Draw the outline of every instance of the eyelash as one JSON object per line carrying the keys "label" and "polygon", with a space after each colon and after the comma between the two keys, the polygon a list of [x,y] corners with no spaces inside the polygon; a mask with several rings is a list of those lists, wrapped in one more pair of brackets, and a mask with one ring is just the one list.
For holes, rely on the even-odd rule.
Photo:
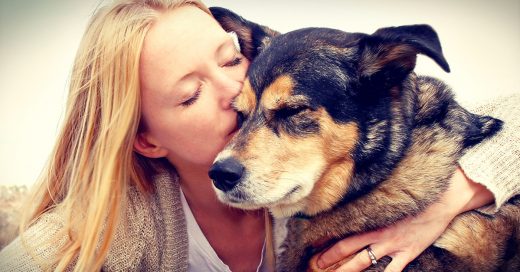
{"label": "eyelash", "polygon": [[181,105],[186,107],[192,105],[199,97],[201,92],[200,88],[200,86],[192,97],[191,97],[187,100],[181,103]]}
{"label": "eyelash", "polygon": [[225,64],[224,67],[229,67],[236,66],[242,63],[242,57],[237,57],[235,58],[231,61]]}
{"label": "eyelash", "polygon": [[[196,102],[196,101],[199,97],[201,92],[200,87],[199,87],[192,97],[181,103],[181,105],[186,107],[191,105]],[[225,64],[224,67],[231,67],[236,66],[241,64],[243,59],[242,57],[236,57],[231,61]]]}

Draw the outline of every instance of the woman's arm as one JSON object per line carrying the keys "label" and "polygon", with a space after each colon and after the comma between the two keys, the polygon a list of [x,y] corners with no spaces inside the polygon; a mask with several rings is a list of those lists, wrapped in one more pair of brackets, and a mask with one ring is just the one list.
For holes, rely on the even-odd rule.
{"label": "woman's arm", "polygon": [[22,234],[0,251],[0,271],[40,271],[49,270],[46,266],[52,258],[55,258],[60,247],[66,242],[65,237],[61,235],[62,233],[63,224],[60,217],[53,213],[47,213],[40,218],[36,223],[31,226]]}
{"label": "woman's arm", "polygon": [[520,93],[518,93],[495,100],[470,110],[475,113],[489,115],[504,121],[503,129],[495,136],[470,149],[462,158],[459,162],[461,167],[469,178],[482,184],[492,192],[494,196],[497,209],[514,195],[520,194],[520,135],[519,131],[520,125]]}
{"label": "woman's arm", "polygon": [[512,196],[520,193],[520,140],[516,133],[520,125],[520,94],[498,100],[472,112],[491,115],[505,121],[504,128],[494,137],[476,146],[461,159],[461,165],[454,174],[450,186],[438,202],[433,204],[418,216],[406,218],[389,227],[383,229],[349,237],[340,241],[323,253],[318,260],[318,267],[326,267],[355,254],[353,258],[341,266],[337,271],[359,271],[370,266],[371,262],[366,251],[362,250],[369,245],[377,258],[388,255],[392,257],[392,261],[385,271],[400,271],[410,262],[419,255],[441,235],[454,217],[463,212],[490,204],[494,200],[498,208]]}

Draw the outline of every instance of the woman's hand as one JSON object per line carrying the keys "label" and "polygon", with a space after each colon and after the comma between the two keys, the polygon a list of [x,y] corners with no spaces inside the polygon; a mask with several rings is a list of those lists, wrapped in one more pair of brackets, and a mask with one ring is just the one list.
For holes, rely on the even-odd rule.
{"label": "woman's hand", "polygon": [[377,259],[387,255],[393,258],[384,271],[400,271],[427,248],[442,234],[454,217],[463,212],[486,205],[493,201],[493,194],[482,185],[474,182],[467,178],[459,166],[452,177],[450,186],[438,202],[431,205],[419,215],[406,218],[392,225],[382,229],[348,237],[338,242],[322,254],[317,260],[319,268],[325,268],[353,255],[352,259],[340,266],[336,271],[359,271],[371,266],[371,260],[366,249],[369,245]]}

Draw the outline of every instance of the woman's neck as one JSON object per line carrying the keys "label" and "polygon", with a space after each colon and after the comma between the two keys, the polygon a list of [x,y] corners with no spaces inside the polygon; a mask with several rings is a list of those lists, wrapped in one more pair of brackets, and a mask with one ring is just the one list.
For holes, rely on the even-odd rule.
{"label": "woman's neck", "polygon": [[[183,168],[177,169],[180,179],[180,184],[189,206],[201,230],[208,241],[221,260],[229,266],[232,271],[248,271],[255,270],[261,259],[262,248],[264,243],[265,229],[264,215],[262,210],[250,211],[246,211],[231,207],[219,201],[213,188],[212,182],[207,173],[207,169],[198,169],[194,167]],[[243,245],[243,241],[248,241],[247,245]]]}

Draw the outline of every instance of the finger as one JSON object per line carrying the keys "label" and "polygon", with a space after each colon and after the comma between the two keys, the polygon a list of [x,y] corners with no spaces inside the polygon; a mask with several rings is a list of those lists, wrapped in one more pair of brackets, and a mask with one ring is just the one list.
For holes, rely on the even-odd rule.
{"label": "finger", "polygon": [[403,258],[405,257],[397,255],[394,257],[392,257],[392,260],[385,269],[384,272],[398,272],[403,271],[410,261],[408,258]]}
{"label": "finger", "polygon": [[[336,271],[340,272],[360,271],[367,268],[372,265],[372,261],[366,249],[363,249],[354,256],[351,260],[339,267]],[[377,259],[381,258],[381,257],[386,255],[384,249],[381,248],[374,244],[375,245],[371,245],[371,249]]]}
{"label": "finger", "polygon": [[373,242],[375,232],[371,232],[353,236],[348,238],[341,240],[325,251],[319,258],[317,263],[320,268],[324,268],[329,266],[347,257],[352,255]]}

